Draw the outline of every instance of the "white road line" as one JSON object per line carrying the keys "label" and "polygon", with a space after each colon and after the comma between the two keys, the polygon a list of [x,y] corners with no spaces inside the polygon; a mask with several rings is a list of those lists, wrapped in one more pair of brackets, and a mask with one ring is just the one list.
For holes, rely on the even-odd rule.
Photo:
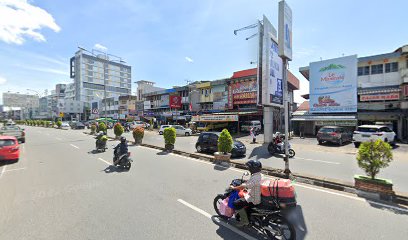
{"label": "white road line", "polygon": [[62,139],[57,137],[56,139],[60,141],[62,141]]}
{"label": "white road line", "polygon": [[109,165],[111,165],[111,163],[101,158],[98,158],[98,160],[102,161]]}
{"label": "white road line", "polygon": [[50,136],[50,134],[48,133],[45,134],[48,136]]}
{"label": "white road line", "polygon": [[73,147],[79,149],[79,147],[75,145],[71,144],[69,144]]}
{"label": "white road line", "polygon": [[2,170],[0,174],[0,179],[6,170],[6,165],[4,165]]}
{"label": "white road line", "polygon": [[[217,223],[225,227],[246,239],[255,240],[257,239],[241,231],[235,227],[222,221],[217,218]],[[178,199],[177,201],[182,204],[199,213],[210,219],[212,219],[212,215],[197,207],[181,199]]]}
{"label": "white road line", "polygon": [[297,157],[293,157],[296,159],[308,161],[312,161],[325,163],[330,164],[336,164],[336,165],[340,164],[339,162],[335,162],[320,160],[311,159],[307,158]]}
{"label": "white road line", "polygon": [[6,172],[17,171],[21,170],[25,170],[27,168],[23,167],[21,168],[11,169],[4,171]]}

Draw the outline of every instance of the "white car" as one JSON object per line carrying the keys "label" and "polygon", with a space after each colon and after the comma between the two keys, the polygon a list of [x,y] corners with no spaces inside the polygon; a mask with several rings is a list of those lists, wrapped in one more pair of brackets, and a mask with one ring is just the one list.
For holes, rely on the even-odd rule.
{"label": "white car", "polygon": [[171,125],[161,125],[159,131],[159,135],[162,135],[164,131],[165,128],[171,127]]}
{"label": "white car", "polygon": [[178,125],[174,125],[171,127],[175,128],[176,132],[176,135],[183,135],[188,136],[192,135],[192,130],[189,128],[185,128],[182,126]]}
{"label": "white car", "polygon": [[61,127],[61,129],[70,129],[71,128],[68,122],[62,122]]}
{"label": "white car", "polygon": [[396,136],[395,132],[391,130],[388,126],[382,125],[363,125],[358,127],[356,131],[354,131],[353,135],[353,139],[355,147],[359,147],[360,143],[362,142],[375,141],[378,139],[380,139],[391,144],[395,144],[396,140]]}
{"label": "white car", "polygon": [[134,122],[130,124],[130,128],[133,129],[137,127],[140,127],[145,128],[146,125],[145,124],[143,121],[134,121]]}

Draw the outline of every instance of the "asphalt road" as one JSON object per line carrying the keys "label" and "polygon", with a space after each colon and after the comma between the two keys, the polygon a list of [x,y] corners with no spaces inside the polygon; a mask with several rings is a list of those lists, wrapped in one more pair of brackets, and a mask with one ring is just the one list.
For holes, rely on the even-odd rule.
{"label": "asphalt road", "polygon": [[[223,191],[232,179],[242,176],[241,170],[216,166],[209,163],[142,147],[130,146],[130,150],[134,160],[132,168],[129,172],[121,172],[110,165],[112,154],[111,144],[117,144],[113,141],[109,142],[110,149],[106,153],[93,154],[94,139],[80,131],[50,129],[27,127],[27,143],[21,145],[22,156],[18,163],[0,166],[0,239],[245,239],[256,239],[261,236],[247,229],[236,229],[233,224],[218,221],[212,206],[212,201],[215,195]],[[408,234],[408,208],[401,206],[390,206],[376,203],[348,194],[323,189],[296,183],[298,206],[295,217],[298,239],[404,239]]]}
{"label": "asphalt road", "polygon": [[[292,172],[328,178],[337,179],[353,183],[354,179],[354,175],[359,174],[365,175],[364,171],[357,166],[356,155],[357,150],[352,143],[341,146],[330,144],[318,145],[316,139],[309,138],[305,139],[294,138],[290,141],[293,147],[296,152],[296,156],[290,160],[290,168]],[[400,145],[393,150],[394,159],[389,166],[381,171],[378,177],[393,180],[395,190],[408,194],[408,145]],[[257,159],[261,161],[263,165],[279,169],[284,169],[283,155],[278,155],[272,156],[268,153],[267,148],[260,143],[252,144],[249,136],[237,138],[247,146],[247,153],[245,157],[234,159],[236,161],[245,162],[249,159]],[[175,145],[175,149],[190,152],[196,152],[195,146],[198,136],[178,136]],[[160,146],[164,147],[164,138],[156,132],[145,131],[144,143]],[[133,139],[130,133],[125,134],[129,139]],[[261,134],[257,140],[262,141],[263,137]]]}

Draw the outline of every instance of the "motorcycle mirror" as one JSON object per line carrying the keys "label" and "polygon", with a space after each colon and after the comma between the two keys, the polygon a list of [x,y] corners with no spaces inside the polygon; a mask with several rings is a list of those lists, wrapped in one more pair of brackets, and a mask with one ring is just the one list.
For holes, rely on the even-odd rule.
{"label": "motorcycle mirror", "polygon": [[246,170],[243,174],[243,176],[249,176],[251,174],[247,171]]}

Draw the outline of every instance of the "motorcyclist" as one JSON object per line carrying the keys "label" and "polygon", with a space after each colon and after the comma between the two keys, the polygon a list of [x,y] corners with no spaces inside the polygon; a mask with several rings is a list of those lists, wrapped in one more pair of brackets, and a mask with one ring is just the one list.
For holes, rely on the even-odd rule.
{"label": "motorcyclist", "polygon": [[283,141],[282,137],[283,138],[280,132],[276,132],[275,136],[274,143],[279,150],[282,151],[283,151],[283,145],[284,145]]}
{"label": "motorcyclist", "polygon": [[120,159],[121,156],[128,153],[128,147],[126,138],[122,136],[120,140],[120,142],[114,149],[114,164],[116,165]]}
{"label": "motorcyclist", "polygon": [[257,160],[250,160],[245,164],[251,174],[251,176],[249,180],[239,186],[231,187],[233,189],[239,191],[245,189],[244,193],[242,197],[234,201],[233,205],[234,205],[235,210],[239,213],[240,217],[240,222],[236,225],[240,227],[248,225],[249,223],[247,212],[247,208],[250,208],[261,203],[261,185],[262,175],[261,177],[262,164]]}
{"label": "motorcyclist", "polygon": [[105,135],[103,131],[99,131],[96,137],[96,148],[98,148],[102,142],[102,137]]}

